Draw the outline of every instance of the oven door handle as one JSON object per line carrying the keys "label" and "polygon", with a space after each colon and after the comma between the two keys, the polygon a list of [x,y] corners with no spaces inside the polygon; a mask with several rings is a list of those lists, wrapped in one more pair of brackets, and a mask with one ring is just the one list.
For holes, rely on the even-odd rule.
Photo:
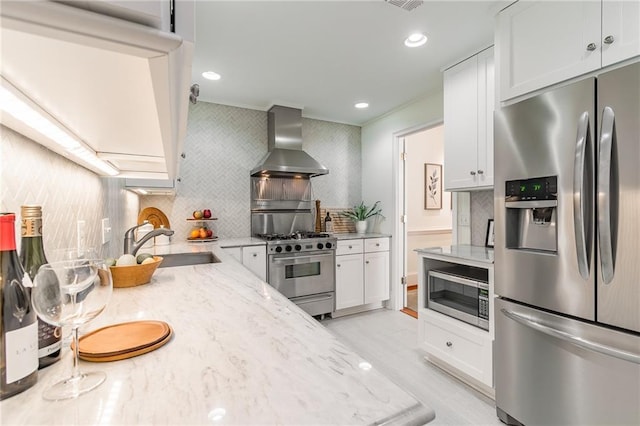
{"label": "oven door handle", "polygon": [[329,253],[325,254],[316,254],[305,256],[301,256],[279,257],[275,257],[270,261],[273,263],[285,263],[291,261],[301,260],[305,260],[309,259],[309,260],[322,258],[329,257],[333,257],[333,253]]}

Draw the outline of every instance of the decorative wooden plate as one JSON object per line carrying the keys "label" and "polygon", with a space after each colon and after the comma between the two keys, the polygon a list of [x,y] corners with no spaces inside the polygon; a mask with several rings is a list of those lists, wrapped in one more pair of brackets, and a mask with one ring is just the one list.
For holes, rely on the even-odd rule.
{"label": "decorative wooden plate", "polygon": [[173,334],[171,327],[166,322],[147,320],[116,324],[98,329],[86,335],[79,339],[79,355],[82,360],[101,362],[113,361],[132,357],[147,353],[164,345],[170,340]]}
{"label": "decorative wooden plate", "polygon": [[160,210],[154,207],[149,207],[144,209],[139,213],[138,218],[138,224],[142,224],[146,220],[153,224],[154,228],[158,228],[162,225],[166,228],[170,228],[170,223],[166,215]]}

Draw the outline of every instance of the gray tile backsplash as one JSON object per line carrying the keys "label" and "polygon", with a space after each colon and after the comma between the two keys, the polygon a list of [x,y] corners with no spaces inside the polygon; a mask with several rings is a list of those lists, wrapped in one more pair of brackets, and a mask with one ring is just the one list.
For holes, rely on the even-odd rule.
{"label": "gray tile backsplash", "polygon": [[[250,235],[250,171],[267,152],[267,112],[202,102],[190,106],[187,134],[184,145],[185,158],[181,160],[179,173],[181,181],[177,183],[176,196],[141,196],[141,208],[156,207],[165,212],[175,232],[174,240],[185,239],[193,224],[186,221],[194,210],[209,208],[218,220],[211,225],[218,236],[225,238],[245,237]],[[302,126],[303,149],[330,169],[329,175],[312,178],[313,198],[322,200],[322,206],[345,206],[357,204],[361,197],[361,162],[360,127],[304,118]]]}
{"label": "gray tile backsplash", "polygon": [[[38,204],[43,206],[43,223],[44,245],[50,261],[55,260],[55,251],[64,248],[75,248],[77,244],[77,221],[83,219],[86,223],[87,247],[98,247],[104,256],[118,256],[122,251],[124,230],[136,222],[139,205],[138,196],[124,189],[124,180],[102,178],[39,144],[8,128],[0,126],[1,137],[0,152],[2,167],[0,171],[1,193],[0,212],[15,212],[17,216],[17,236],[19,236],[19,224],[20,206],[26,204]],[[101,242],[101,219],[109,217],[112,230],[111,242],[103,246]]]}
{"label": "gray tile backsplash", "polygon": [[486,190],[482,191],[471,191],[470,194],[471,231],[471,244],[474,245],[484,246],[485,244],[488,221],[488,219],[494,219],[494,206],[493,202],[494,192],[493,190]]}

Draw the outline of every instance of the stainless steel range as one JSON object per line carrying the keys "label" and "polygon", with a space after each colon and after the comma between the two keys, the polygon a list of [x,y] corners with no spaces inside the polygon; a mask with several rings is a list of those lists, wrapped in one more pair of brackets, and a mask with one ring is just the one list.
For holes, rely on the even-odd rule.
{"label": "stainless steel range", "polygon": [[335,256],[336,238],[326,234],[310,232],[299,232],[287,235],[277,234],[258,235],[267,241],[267,251],[268,255],[267,270],[268,283],[311,315],[321,315],[333,312],[335,304]]}
{"label": "stainless steel range", "polygon": [[252,236],[266,240],[268,257],[267,268],[267,282],[311,315],[323,315],[334,311],[335,301],[335,253],[336,239],[329,235],[314,232],[314,213],[312,199],[311,177],[329,173],[326,168],[302,151],[301,126],[301,110],[275,106],[269,112],[268,118],[269,132],[269,152],[251,172],[251,218]]}

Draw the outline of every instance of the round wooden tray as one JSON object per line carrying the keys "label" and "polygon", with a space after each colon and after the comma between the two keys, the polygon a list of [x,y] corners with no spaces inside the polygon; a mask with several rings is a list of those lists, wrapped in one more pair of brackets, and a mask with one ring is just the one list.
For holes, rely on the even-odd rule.
{"label": "round wooden tray", "polygon": [[162,225],[166,228],[170,229],[170,223],[166,215],[160,210],[154,207],[149,207],[144,209],[139,213],[138,218],[138,224],[142,224],[146,220],[153,224],[154,228],[158,228]]}
{"label": "round wooden tray", "polygon": [[116,324],[98,329],[86,335],[79,339],[79,357],[84,360],[96,362],[105,362],[131,358],[154,350],[164,345],[172,338],[173,332],[171,328],[166,322],[160,321],[145,320]]}

